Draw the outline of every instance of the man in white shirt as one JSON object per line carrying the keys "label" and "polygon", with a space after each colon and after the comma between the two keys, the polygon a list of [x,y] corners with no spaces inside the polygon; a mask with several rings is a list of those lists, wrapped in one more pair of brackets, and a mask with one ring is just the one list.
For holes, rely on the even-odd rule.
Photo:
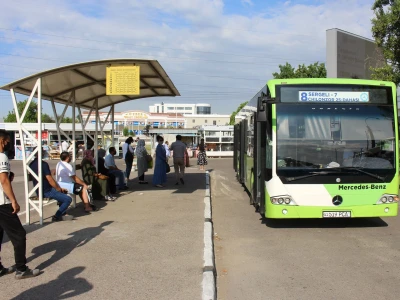
{"label": "man in white shirt", "polygon": [[105,160],[104,165],[107,170],[108,168],[109,173],[113,174],[116,178],[116,184],[120,190],[126,190],[129,188],[128,187],[125,183],[125,179],[124,172],[117,167],[115,163],[114,156],[116,154],[116,150],[114,146],[109,148],[109,153],[105,158]]}
{"label": "man in white shirt", "polygon": [[63,152],[67,152],[69,147],[69,143],[68,142],[64,140],[61,144],[61,147]]}
{"label": "man in white shirt", "polygon": [[133,137],[129,137],[122,146],[123,156],[122,158],[125,160],[126,168],[126,177],[128,181],[129,179],[132,167],[134,156],[134,150],[131,145],[133,141]]}
{"label": "man in white shirt", "polygon": [[[75,171],[70,163],[71,158],[68,152],[62,152],[60,156],[61,161],[57,164],[56,169],[56,178],[57,182],[60,187],[65,189],[71,194],[78,194],[82,200],[85,208],[85,212],[94,211],[90,204],[87,191],[88,187],[85,182],[76,175]],[[75,182],[83,187],[80,190],[76,188]]]}
{"label": "man in white shirt", "polygon": [[9,176],[10,172],[10,166],[8,158],[4,152],[10,148],[10,138],[8,133],[4,130],[0,130],[0,210],[0,252],[4,232],[6,232],[14,247],[15,267],[11,267],[7,268],[3,266],[0,259],[0,277],[12,273],[16,270],[15,279],[22,279],[36,276],[40,273],[38,269],[31,270],[26,265],[26,232],[21,223],[18,214],[20,207],[15,197]]}

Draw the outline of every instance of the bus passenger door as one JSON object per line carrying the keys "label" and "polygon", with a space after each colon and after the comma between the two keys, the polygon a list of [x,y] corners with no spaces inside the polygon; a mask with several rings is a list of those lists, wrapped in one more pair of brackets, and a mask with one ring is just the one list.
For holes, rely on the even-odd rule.
{"label": "bus passenger door", "polygon": [[255,161],[254,166],[255,164],[255,169],[254,196],[255,194],[254,200],[257,211],[264,212],[265,208],[265,166],[266,144],[266,122],[256,122],[256,134],[255,132],[256,139],[256,148]]}
{"label": "bus passenger door", "polygon": [[238,153],[239,149],[238,145],[239,141],[239,124],[235,124],[234,127],[234,142],[233,165],[234,170],[237,174],[238,170]]}
{"label": "bus passenger door", "polygon": [[247,124],[247,120],[245,120],[240,123],[240,166],[239,177],[239,181],[243,184],[245,183],[246,169],[246,162],[245,158],[246,148],[246,140]]}

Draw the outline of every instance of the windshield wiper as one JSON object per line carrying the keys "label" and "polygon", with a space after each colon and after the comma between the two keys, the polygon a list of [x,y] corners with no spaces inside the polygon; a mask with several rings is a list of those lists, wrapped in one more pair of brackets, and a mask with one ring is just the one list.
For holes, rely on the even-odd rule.
{"label": "windshield wiper", "polygon": [[381,180],[383,182],[385,181],[386,175],[385,177],[379,176],[379,175],[368,172],[356,167],[341,167],[337,168],[334,168],[340,170],[357,171],[357,172],[365,174],[377,179]]}
{"label": "windshield wiper", "polygon": [[288,177],[285,179],[289,182],[303,179],[316,176],[319,175],[325,175],[335,173],[342,173],[340,172],[345,171],[348,173],[356,173],[356,172],[365,174],[372,177],[380,180],[384,182],[386,177],[382,177],[376,174],[371,173],[363,170],[356,167],[340,167],[336,168],[330,168],[326,170],[319,172],[310,172],[310,174],[300,176],[292,177]]}
{"label": "windshield wiper", "polygon": [[319,175],[325,175],[335,173],[340,173],[336,170],[332,170],[332,171],[312,172],[310,172],[310,174],[299,176],[294,177],[290,177],[284,178],[289,182],[294,181],[311,177]]}

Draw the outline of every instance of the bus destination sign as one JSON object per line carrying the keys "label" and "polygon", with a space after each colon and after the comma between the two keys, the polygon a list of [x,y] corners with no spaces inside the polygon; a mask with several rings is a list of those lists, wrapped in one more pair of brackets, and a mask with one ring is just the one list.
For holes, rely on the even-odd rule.
{"label": "bus destination sign", "polygon": [[369,102],[369,92],[343,92],[321,91],[299,91],[299,102],[340,102],[344,103],[353,102],[359,102],[364,103]]}

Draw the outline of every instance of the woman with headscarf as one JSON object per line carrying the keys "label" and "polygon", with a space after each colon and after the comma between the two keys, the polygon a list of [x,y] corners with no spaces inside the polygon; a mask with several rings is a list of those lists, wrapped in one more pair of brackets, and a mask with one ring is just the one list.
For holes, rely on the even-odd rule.
{"label": "woman with headscarf", "polygon": [[137,159],[137,166],[138,170],[139,184],[147,184],[148,182],[144,180],[145,173],[148,169],[147,155],[148,155],[147,151],[145,148],[145,141],[141,139],[138,140],[135,152]]}
{"label": "woman with headscarf", "polygon": [[166,172],[167,162],[166,151],[164,145],[163,147],[163,142],[164,140],[162,136],[157,136],[158,146],[157,144],[156,152],[156,156],[154,172],[153,179],[153,185],[160,188],[164,187],[163,185],[167,180]]}
{"label": "woman with headscarf", "polygon": [[99,178],[100,174],[96,172],[95,163],[92,150],[85,150],[83,153],[83,158],[81,164],[82,176],[85,183],[92,186],[93,198],[97,200],[105,199],[106,200],[116,200],[109,192],[107,181],[107,179],[103,179]]}

